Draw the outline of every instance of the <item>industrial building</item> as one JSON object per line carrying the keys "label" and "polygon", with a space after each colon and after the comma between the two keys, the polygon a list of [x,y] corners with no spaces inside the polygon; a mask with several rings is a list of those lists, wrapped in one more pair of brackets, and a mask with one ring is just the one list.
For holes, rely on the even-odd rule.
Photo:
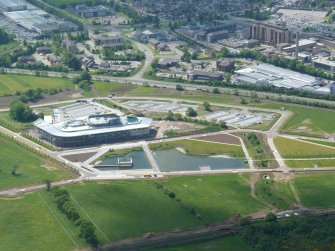
{"label": "industrial building", "polygon": [[223,74],[215,72],[208,72],[204,71],[194,70],[192,71],[191,71],[187,74],[189,82],[190,81],[219,81],[223,79]]}
{"label": "industrial building", "polygon": [[[301,39],[303,40],[299,40],[298,49],[298,51],[302,51],[304,50],[311,49],[317,45],[317,42],[313,40],[307,39]],[[286,46],[283,46],[281,50],[284,52],[291,53],[296,51],[296,44],[292,45]]]}
{"label": "industrial building", "polygon": [[78,27],[70,22],[61,20],[49,14],[42,10],[38,9],[32,10],[26,10],[20,11],[4,12],[3,14],[9,19],[13,21],[18,25],[32,32],[35,32],[39,34],[44,34],[51,31],[59,31],[61,32],[74,31],[78,29]]}
{"label": "industrial building", "polygon": [[262,22],[254,22],[250,24],[250,31],[249,35],[250,39],[258,40],[262,42],[266,43],[270,45],[275,45],[285,43],[291,43],[293,35],[291,31],[283,24],[273,24]]}
{"label": "industrial building", "polygon": [[322,86],[323,84],[322,80],[316,78],[305,74],[300,74],[300,73],[278,67],[273,66],[268,64],[262,64],[249,68],[242,69],[237,72],[237,80],[239,83],[243,83],[259,85],[263,85],[274,86],[279,88],[283,88],[294,89],[294,88],[301,89],[316,90]]}
{"label": "industrial building", "polygon": [[117,142],[123,140],[130,140],[147,136],[150,134],[152,119],[143,117],[134,117],[120,116],[114,113],[107,113],[102,107],[86,103],[76,103],[53,110],[53,115],[44,119],[39,119],[33,123],[39,137],[44,140],[59,147],[74,147]]}
{"label": "industrial building", "polygon": [[0,10],[4,12],[8,12],[21,11],[27,10],[27,3],[25,1],[19,0],[1,0],[0,3]]}
{"label": "industrial building", "polygon": [[323,69],[328,71],[335,72],[335,62],[333,61],[317,58],[319,59],[313,59],[312,62],[313,66],[317,68]]}

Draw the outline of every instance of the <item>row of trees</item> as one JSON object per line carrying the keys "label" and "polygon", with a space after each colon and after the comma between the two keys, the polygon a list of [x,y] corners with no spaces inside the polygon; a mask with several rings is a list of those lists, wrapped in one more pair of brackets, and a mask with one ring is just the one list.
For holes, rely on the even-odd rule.
{"label": "row of trees", "polygon": [[[59,210],[66,215],[67,218],[71,221],[78,227],[80,232],[79,237],[80,237],[84,239],[90,244],[94,246],[97,246],[98,242],[98,240],[97,236],[95,232],[95,227],[92,222],[85,219],[82,219],[77,208],[76,207],[73,203],[70,196],[69,192],[65,189],[60,187],[54,187],[51,191],[56,203]],[[50,189],[50,186],[48,186],[48,189]]]}

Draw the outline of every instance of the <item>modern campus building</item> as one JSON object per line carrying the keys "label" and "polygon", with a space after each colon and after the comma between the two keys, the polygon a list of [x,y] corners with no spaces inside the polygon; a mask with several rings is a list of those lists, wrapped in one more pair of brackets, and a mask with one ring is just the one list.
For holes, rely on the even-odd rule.
{"label": "modern campus building", "polygon": [[250,39],[252,39],[264,42],[271,45],[275,45],[285,43],[291,43],[292,41],[292,33],[287,27],[283,25],[279,25],[262,22],[254,22],[250,24],[250,31],[249,35]]}
{"label": "modern campus building", "polygon": [[138,138],[142,138],[150,134],[152,119],[143,117],[133,117],[121,116],[111,113],[106,113],[101,107],[97,107],[91,104],[83,103],[77,103],[55,109],[51,118],[39,119],[33,123],[39,137],[44,140],[53,144],[59,147],[77,147],[82,146],[117,142],[123,140],[129,140]]}

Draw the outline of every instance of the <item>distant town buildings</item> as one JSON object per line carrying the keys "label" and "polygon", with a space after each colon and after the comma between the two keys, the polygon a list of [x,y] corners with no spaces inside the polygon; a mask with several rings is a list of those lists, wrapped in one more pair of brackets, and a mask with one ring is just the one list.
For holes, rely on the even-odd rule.
{"label": "distant town buildings", "polygon": [[66,8],[69,11],[75,14],[84,18],[105,17],[108,13],[108,9],[104,6],[102,5],[92,6],[88,6],[84,4],[79,4],[74,6],[70,5]]}
{"label": "distant town buildings", "polygon": [[293,35],[291,31],[284,25],[286,24],[273,24],[262,22],[254,22],[250,24],[250,39],[258,40],[259,41],[266,43],[270,45],[275,45],[285,43],[291,43]]}
{"label": "distant town buildings", "polygon": [[216,62],[216,64],[217,70],[221,71],[228,72],[234,69],[235,64],[235,60],[233,59],[226,58],[222,58],[220,59]]}

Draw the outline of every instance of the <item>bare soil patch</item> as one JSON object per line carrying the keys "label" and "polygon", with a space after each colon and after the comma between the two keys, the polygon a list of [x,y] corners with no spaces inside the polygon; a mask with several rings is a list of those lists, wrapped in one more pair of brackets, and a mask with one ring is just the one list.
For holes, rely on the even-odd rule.
{"label": "bare soil patch", "polygon": [[70,155],[66,155],[62,156],[63,158],[68,160],[72,162],[83,162],[95,155],[98,152],[89,152],[87,153],[76,154]]}
{"label": "bare soil patch", "polygon": [[215,142],[220,143],[232,144],[241,145],[241,143],[239,139],[238,138],[228,134],[216,134],[218,135],[213,135],[203,136],[195,138],[193,139],[200,140]]}

